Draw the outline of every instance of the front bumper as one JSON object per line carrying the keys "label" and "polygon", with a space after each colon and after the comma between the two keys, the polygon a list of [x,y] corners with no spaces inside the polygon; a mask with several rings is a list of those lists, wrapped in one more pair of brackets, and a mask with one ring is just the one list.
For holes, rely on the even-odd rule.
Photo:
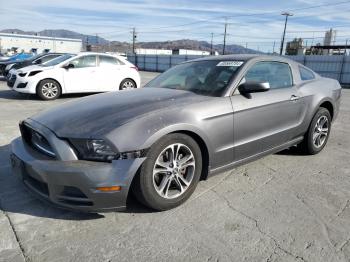
{"label": "front bumper", "polygon": [[[27,188],[37,196],[54,204],[63,208],[89,212],[104,212],[124,209],[126,206],[126,202],[130,186],[133,178],[145,158],[121,160],[117,160],[110,163],[104,163],[78,160],[68,161],[54,160],[41,154],[23,142],[21,138],[17,138],[11,142],[11,164],[13,172],[22,180]],[[109,192],[102,192],[97,190],[96,187],[117,186],[121,186],[121,191]]]}
{"label": "front bumper", "polygon": [[36,92],[36,85],[35,81],[29,81],[29,79],[25,77],[21,77],[17,74],[13,74],[12,75],[11,70],[7,76],[7,86],[11,89],[18,92],[23,93],[35,94]]}

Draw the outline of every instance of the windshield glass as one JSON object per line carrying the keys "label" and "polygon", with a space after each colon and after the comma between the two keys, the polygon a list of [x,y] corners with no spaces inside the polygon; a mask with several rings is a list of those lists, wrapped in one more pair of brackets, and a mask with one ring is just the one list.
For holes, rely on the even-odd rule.
{"label": "windshield glass", "polygon": [[242,65],[244,61],[230,61],[209,60],[205,61],[198,61],[185,63],[175,66],[157,77],[146,85],[145,87],[153,87],[175,89],[190,91],[198,94],[212,96],[221,96],[234,76],[237,71]]}
{"label": "windshield glass", "polygon": [[68,59],[73,57],[74,56],[76,55],[69,54],[65,54],[65,55],[60,56],[52,60],[50,60],[47,62],[39,65],[42,66],[53,66],[61,63]]}

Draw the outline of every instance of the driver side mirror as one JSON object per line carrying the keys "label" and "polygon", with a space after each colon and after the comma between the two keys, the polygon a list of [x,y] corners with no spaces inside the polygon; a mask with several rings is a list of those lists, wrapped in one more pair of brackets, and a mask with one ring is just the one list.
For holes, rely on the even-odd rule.
{"label": "driver side mirror", "polygon": [[241,83],[243,84],[239,85],[238,89],[241,94],[246,94],[260,92],[265,92],[269,90],[270,88],[270,84],[267,82],[258,82],[248,81],[250,82]]}
{"label": "driver side mirror", "polygon": [[74,64],[70,63],[68,64],[63,66],[62,68],[63,68],[67,70],[72,69],[70,68],[74,68]]}

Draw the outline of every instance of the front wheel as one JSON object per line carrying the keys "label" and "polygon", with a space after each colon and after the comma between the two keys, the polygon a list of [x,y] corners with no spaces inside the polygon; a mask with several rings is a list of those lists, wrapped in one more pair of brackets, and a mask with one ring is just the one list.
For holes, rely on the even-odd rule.
{"label": "front wheel", "polygon": [[312,120],[308,131],[305,136],[304,140],[301,144],[301,147],[304,152],[311,155],[319,153],[325,146],[328,140],[331,128],[331,116],[329,112],[326,108],[318,108],[318,110]]}
{"label": "front wheel", "polygon": [[61,88],[58,82],[54,80],[50,79],[46,79],[48,80],[42,80],[39,84],[37,88],[37,94],[41,99],[46,100],[54,100],[58,98],[61,94]]}
{"label": "front wheel", "polygon": [[131,79],[125,79],[120,83],[119,90],[125,90],[137,88],[135,81],[134,81]]}
{"label": "front wheel", "polygon": [[197,143],[189,136],[182,134],[171,134],[162,138],[158,143],[151,147],[149,152],[140,172],[136,178],[135,185],[133,189],[133,193],[142,203],[151,208],[157,210],[167,210],[178,206],[187,200],[191,196],[195,189],[200,178],[202,167],[202,160],[201,151]]}

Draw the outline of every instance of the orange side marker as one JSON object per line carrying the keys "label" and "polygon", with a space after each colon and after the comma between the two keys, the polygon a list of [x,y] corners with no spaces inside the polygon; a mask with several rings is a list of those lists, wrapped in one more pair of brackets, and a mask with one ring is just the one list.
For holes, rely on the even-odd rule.
{"label": "orange side marker", "polygon": [[121,186],[112,186],[110,187],[100,187],[96,188],[97,190],[105,192],[115,191],[119,191],[121,190]]}

